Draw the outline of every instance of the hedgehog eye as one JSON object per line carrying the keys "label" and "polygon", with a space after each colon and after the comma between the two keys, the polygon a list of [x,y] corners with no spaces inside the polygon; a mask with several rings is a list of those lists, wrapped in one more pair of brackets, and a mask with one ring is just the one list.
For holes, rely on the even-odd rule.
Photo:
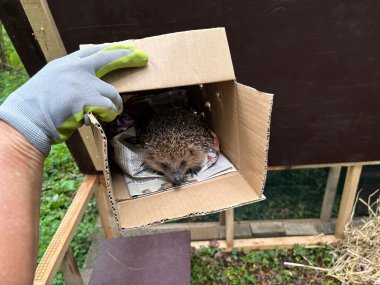
{"label": "hedgehog eye", "polygon": [[161,168],[165,170],[168,170],[169,166],[167,163],[160,163]]}
{"label": "hedgehog eye", "polygon": [[189,152],[189,153],[191,156],[194,155],[194,150],[190,149]]}
{"label": "hedgehog eye", "polygon": [[186,166],[186,161],[184,160],[182,160],[180,164],[180,167],[183,168]]}

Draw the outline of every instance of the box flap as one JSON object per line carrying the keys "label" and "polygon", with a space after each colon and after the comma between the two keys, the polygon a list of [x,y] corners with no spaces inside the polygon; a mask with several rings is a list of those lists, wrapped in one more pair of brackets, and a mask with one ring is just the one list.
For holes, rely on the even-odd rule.
{"label": "box flap", "polygon": [[147,52],[149,56],[149,62],[147,66],[143,68],[125,69],[112,72],[101,78],[116,87],[120,93],[125,92],[165,88],[231,80],[235,79],[231,56],[224,27],[209,29],[180,32],[151,37],[135,40],[130,40],[126,41]]}
{"label": "box flap", "polygon": [[257,91],[256,89],[237,83],[237,94],[239,110],[239,120],[240,166],[243,176],[257,193],[259,195],[263,194],[267,171],[267,165],[269,142],[269,134],[271,113],[273,101],[273,95]]}
{"label": "box flap", "polygon": [[257,194],[247,183],[238,172],[235,172],[218,177],[214,179],[191,185],[179,190],[171,190],[146,197],[119,202],[117,205],[120,216],[120,227],[127,229],[137,228],[139,227],[197,215],[207,214],[250,203],[256,202],[265,199]]}

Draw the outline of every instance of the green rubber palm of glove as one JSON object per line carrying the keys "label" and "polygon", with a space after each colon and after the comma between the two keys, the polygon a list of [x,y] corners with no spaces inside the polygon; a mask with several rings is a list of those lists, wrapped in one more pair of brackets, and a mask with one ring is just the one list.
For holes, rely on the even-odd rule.
{"label": "green rubber palm of glove", "polygon": [[11,125],[27,138],[34,146],[47,156],[50,151],[50,144],[63,142],[79,127],[83,124],[83,120],[86,113],[93,112],[101,121],[112,121],[122,110],[123,106],[121,98],[117,90],[111,85],[98,78],[117,68],[134,67],[141,67],[147,64],[148,58],[146,53],[130,45],[118,44],[116,45],[96,45],[73,53],[50,62],[33,77],[8,97],[0,107],[0,119],[5,121]]}
{"label": "green rubber palm of glove", "polygon": [[116,69],[125,68],[137,67],[141,67],[146,65],[148,61],[148,56],[146,52],[138,49],[132,45],[119,43],[121,44],[115,44],[105,48],[99,51],[100,52],[115,50],[124,50],[133,51],[131,54],[127,55],[99,68],[96,72],[96,76],[99,78],[103,77],[106,74]]}

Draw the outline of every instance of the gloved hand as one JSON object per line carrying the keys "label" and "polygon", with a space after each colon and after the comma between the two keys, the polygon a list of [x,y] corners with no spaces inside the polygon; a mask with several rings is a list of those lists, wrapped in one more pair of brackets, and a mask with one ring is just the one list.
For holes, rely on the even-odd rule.
{"label": "gloved hand", "polygon": [[51,144],[63,142],[79,127],[83,124],[83,118],[86,113],[93,112],[103,121],[112,121],[122,110],[122,100],[115,87],[97,78],[116,68],[127,67],[137,67],[146,65],[148,58],[146,53],[131,46],[119,45],[113,46],[97,45],[73,53],[50,62],[33,77],[8,97],[0,107],[0,118],[10,124],[22,134],[38,149],[46,156],[50,153]]}

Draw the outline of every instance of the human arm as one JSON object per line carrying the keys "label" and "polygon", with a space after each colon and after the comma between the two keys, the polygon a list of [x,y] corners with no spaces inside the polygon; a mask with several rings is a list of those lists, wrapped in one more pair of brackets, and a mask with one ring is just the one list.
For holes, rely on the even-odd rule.
{"label": "human arm", "polygon": [[39,236],[39,225],[40,199],[42,183],[44,157],[40,151],[36,148],[27,140],[19,132],[4,121],[0,121],[0,186],[1,184],[0,196],[0,284],[32,284],[36,264]]}
{"label": "human arm", "polygon": [[94,112],[101,120],[110,121],[121,112],[122,104],[119,94],[115,88],[97,78],[96,73],[100,68],[121,58],[128,57],[138,61],[132,61],[130,66],[142,66],[147,63],[133,51],[124,50],[110,50],[101,54],[97,52],[103,47],[96,46],[85,50],[76,52],[67,56],[51,62],[25,84],[13,93],[9,97],[0,108],[0,266],[0,284],[32,284],[37,257],[39,224],[39,211],[44,157],[48,155],[51,143],[58,143],[67,139],[75,129],[83,123],[84,114],[88,112]]}

